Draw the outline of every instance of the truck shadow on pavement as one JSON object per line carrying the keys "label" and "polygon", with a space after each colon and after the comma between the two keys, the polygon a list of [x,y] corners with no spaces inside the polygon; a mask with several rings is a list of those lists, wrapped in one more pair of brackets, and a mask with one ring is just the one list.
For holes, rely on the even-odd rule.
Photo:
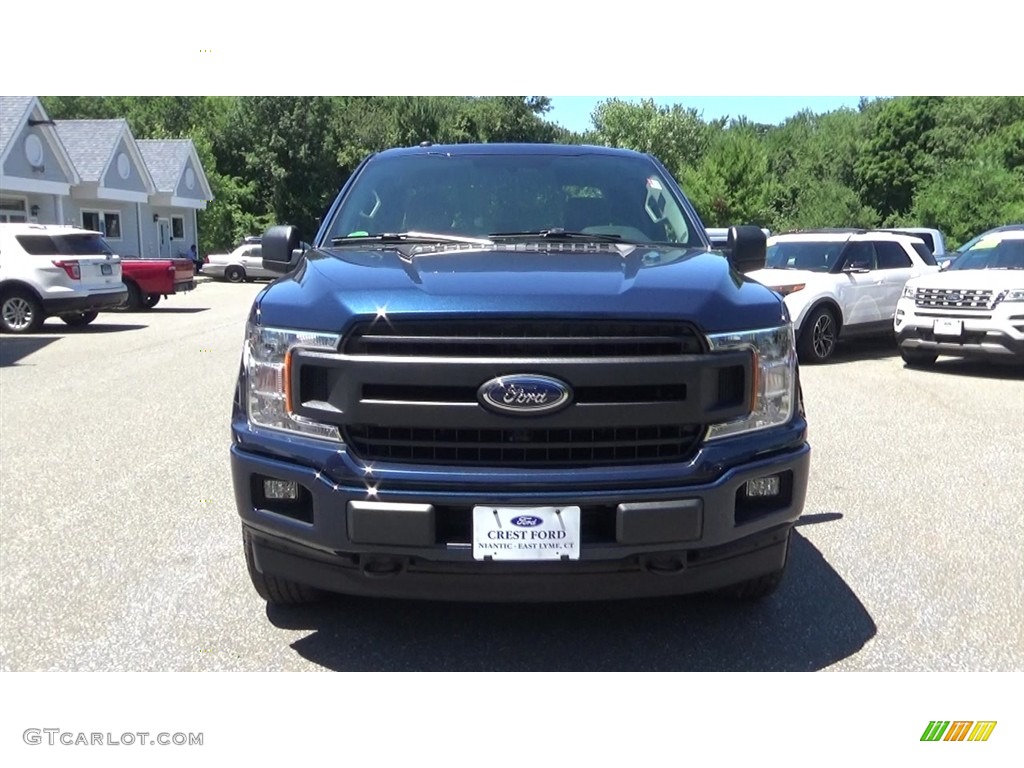
{"label": "truck shadow on pavement", "polygon": [[28,336],[10,338],[5,336],[0,342],[0,367],[6,367],[15,365],[21,360],[44,348],[61,337],[40,337]]}
{"label": "truck shadow on pavement", "polygon": [[759,603],[744,604],[707,595],[622,602],[552,604],[479,604],[402,601],[339,597],[317,607],[286,609],[268,607],[268,618],[277,628],[314,631],[291,645],[296,652],[313,663],[337,671],[808,671],[822,669],[855,653],[876,634],[877,627],[859,600],[809,541],[794,530],[788,572],[777,593]]}

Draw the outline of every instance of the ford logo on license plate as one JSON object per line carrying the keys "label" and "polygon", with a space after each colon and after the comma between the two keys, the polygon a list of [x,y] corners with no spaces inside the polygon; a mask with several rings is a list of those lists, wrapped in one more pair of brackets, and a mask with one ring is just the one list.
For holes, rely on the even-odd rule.
{"label": "ford logo on license plate", "polygon": [[485,407],[498,413],[514,415],[528,415],[554,412],[570,404],[572,393],[568,384],[552,377],[528,374],[519,374],[494,378],[483,384],[478,391],[478,400]]}

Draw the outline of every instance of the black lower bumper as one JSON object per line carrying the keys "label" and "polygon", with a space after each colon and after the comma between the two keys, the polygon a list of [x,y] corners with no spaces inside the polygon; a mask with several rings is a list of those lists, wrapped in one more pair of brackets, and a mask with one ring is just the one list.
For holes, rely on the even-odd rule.
{"label": "black lower bumper", "polygon": [[491,602],[543,602],[609,600],[677,595],[715,590],[777,571],[786,565],[792,524],[786,524],[715,548],[636,555],[619,560],[540,563],[438,562],[397,555],[326,554],[295,546],[289,542],[248,528],[256,569],[327,591],[373,597]]}
{"label": "black lower bumper", "polygon": [[107,293],[56,299],[43,299],[43,310],[49,315],[57,315],[91,311],[99,311],[116,307],[123,303],[128,294],[126,287],[121,290]]}
{"label": "black lower bumper", "polygon": [[897,343],[901,349],[954,357],[977,359],[998,359],[1010,362],[1024,362],[1024,341],[1018,340],[998,331],[978,332],[969,332],[961,339],[947,339],[934,336],[931,330],[914,327],[906,327],[897,334]]}

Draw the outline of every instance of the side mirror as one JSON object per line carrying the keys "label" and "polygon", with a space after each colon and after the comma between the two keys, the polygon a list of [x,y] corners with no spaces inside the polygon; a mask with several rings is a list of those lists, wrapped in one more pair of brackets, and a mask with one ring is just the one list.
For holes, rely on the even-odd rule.
{"label": "side mirror", "polygon": [[764,268],[766,263],[766,236],[761,228],[754,226],[734,226],[729,228],[727,236],[726,252],[728,260],[735,269],[743,274]]}
{"label": "side mirror", "polygon": [[287,225],[280,225],[269,228],[262,237],[262,255],[264,268],[277,273],[286,274],[296,267],[304,254],[304,248],[297,229],[293,226]]}

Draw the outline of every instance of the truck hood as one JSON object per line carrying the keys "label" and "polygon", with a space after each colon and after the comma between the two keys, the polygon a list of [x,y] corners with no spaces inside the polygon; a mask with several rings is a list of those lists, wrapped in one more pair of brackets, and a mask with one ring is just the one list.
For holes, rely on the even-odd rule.
{"label": "truck hood", "polygon": [[439,315],[521,316],[580,317],[618,317],[689,320],[705,331],[728,331],[777,326],[785,317],[781,297],[731,269],[723,255],[705,250],[630,246],[615,244],[549,244],[544,243],[442,248],[404,258],[396,249],[316,249],[308,253],[298,269],[269,286],[256,298],[262,324],[306,329],[341,330],[354,318]]}
{"label": "truck hood", "polygon": [[906,286],[916,288],[923,287],[941,289],[993,290],[998,291],[1006,289],[1024,289],[1024,270],[992,269],[963,269],[931,273],[909,280]]}

